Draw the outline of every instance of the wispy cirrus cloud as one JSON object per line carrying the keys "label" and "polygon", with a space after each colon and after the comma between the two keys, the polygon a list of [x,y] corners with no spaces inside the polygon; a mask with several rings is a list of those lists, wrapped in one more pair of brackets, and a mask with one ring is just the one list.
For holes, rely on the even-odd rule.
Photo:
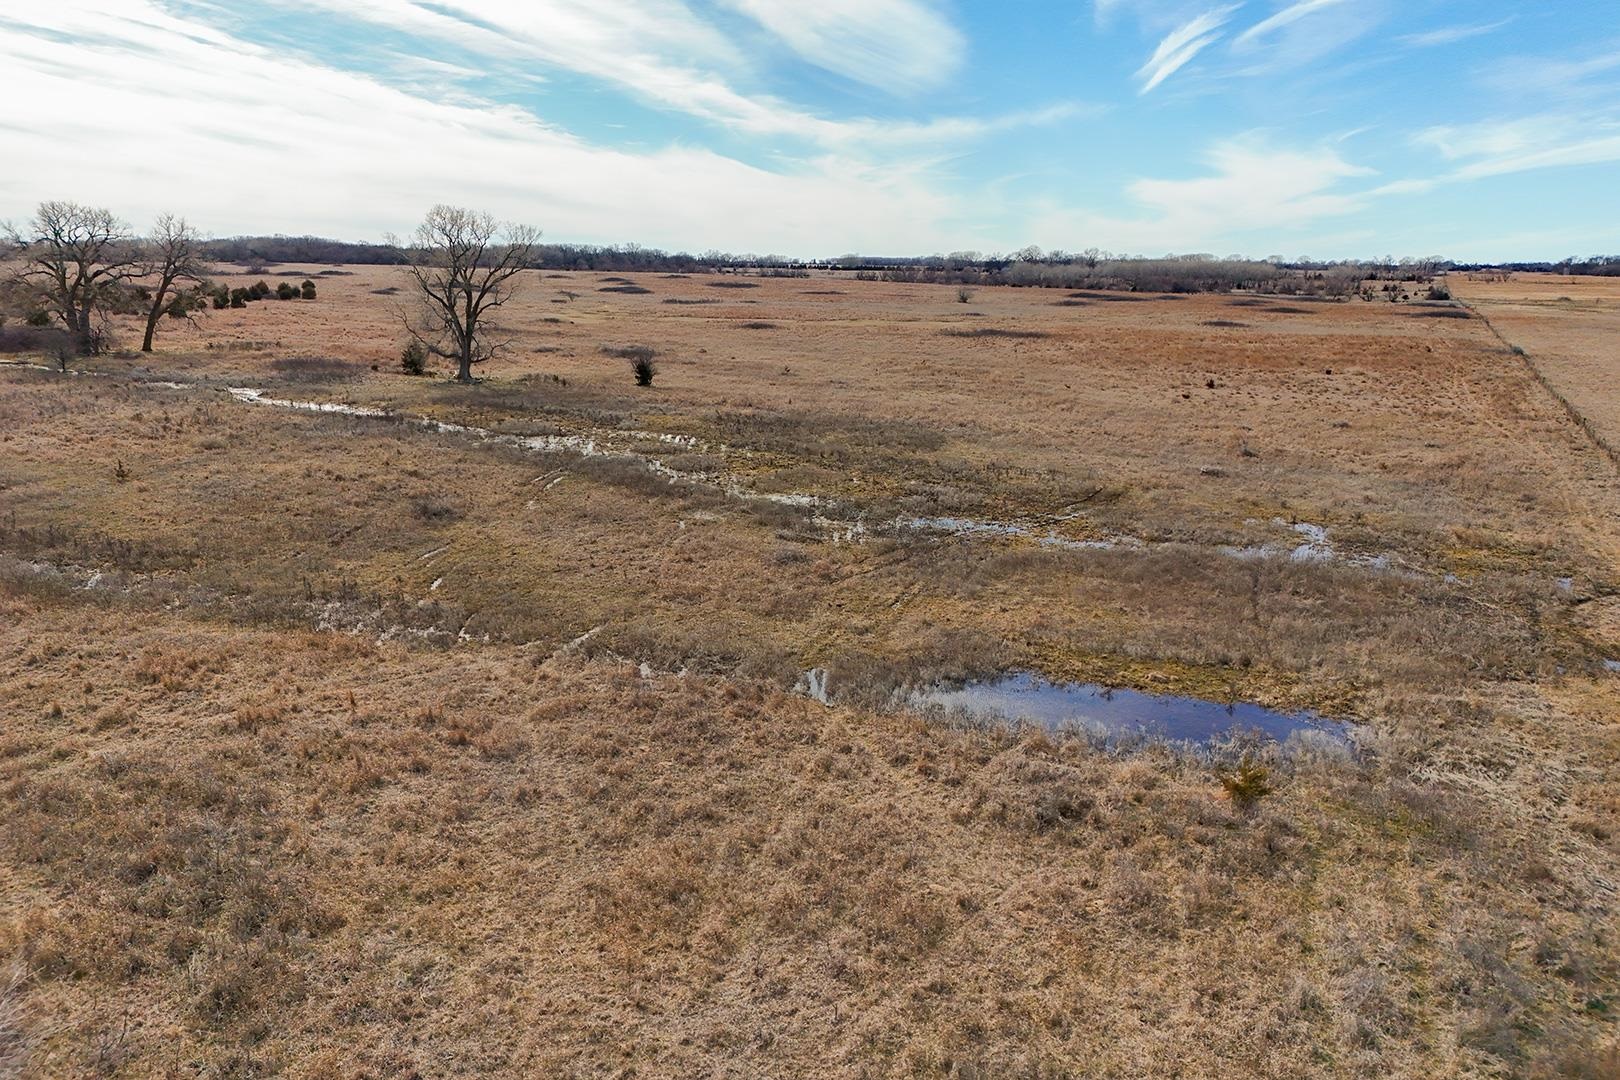
{"label": "wispy cirrus cloud", "polygon": [[804,60],[849,79],[902,94],[937,86],[959,71],[966,52],[966,40],[953,24],[932,7],[917,0],[817,0],[813,2],[784,4],[777,0],[722,0],[728,6],[744,14],[777,37]]}
{"label": "wispy cirrus cloud", "polygon": [[1099,26],[1108,24],[1115,14],[1121,10],[1132,5],[1135,0],[1094,0],[1094,18]]}
{"label": "wispy cirrus cloud", "polygon": [[1442,46],[1487,35],[1511,23],[1512,17],[1487,23],[1456,25],[1437,28],[1429,31],[1417,32],[1396,37],[1395,41],[1400,44],[1420,48]]}
{"label": "wispy cirrus cloud", "polygon": [[1183,23],[1162,38],[1154,52],[1135,74],[1143,82],[1138,93],[1146,95],[1188,63],[1202,51],[1221,37],[1220,28],[1227,23],[1240,4],[1233,4],[1207,11]]}
{"label": "wispy cirrus cloud", "polygon": [[1374,196],[1421,194],[1451,185],[1535,170],[1578,167],[1620,161],[1620,113],[1573,116],[1563,113],[1544,113],[1517,117],[1504,117],[1467,124],[1431,126],[1410,136],[1413,146],[1436,153],[1453,167],[1438,174],[1395,180],[1368,193]]}
{"label": "wispy cirrus cloud", "polygon": [[[681,0],[531,0],[519,5],[497,0],[286,0],[290,4],[421,36],[429,44],[441,38],[488,60],[509,65],[541,64],[596,79],[654,107],[677,111],[749,137],[784,137],[805,140],[840,153],[911,146],[940,139],[972,137],[1029,123],[1042,123],[1083,111],[1074,103],[987,116],[895,121],[821,116],[770,94],[745,92],[736,84],[750,66],[742,50]],[[919,85],[918,80],[951,73],[960,61],[961,40],[941,17],[911,0],[824,0],[815,7],[777,8],[760,0],[727,0],[817,63],[861,73],[875,82],[890,77],[897,88]],[[875,22],[875,16],[893,17],[894,23]]]}
{"label": "wispy cirrus cloud", "polygon": [[1620,101],[1620,50],[1611,42],[1603,50],[1578,57],[1574,52],[1554,56],[1538,55],[1512,57],[1481,72],[1479,77],[1482,84],[1519,101],[1531,96],[1546,101]]}
{"label": "wispy cirrus cloud", "polygon": [[1436,151],[1445,159],[1462,163],[1449,177],[1453,179],[1471,179],[1543,168],[1592,164],[1620,160],[1620,116],[1571,117],[1563,114],[1543,114],[1512,119],[1499,119],[1464,125],[1444,125],[1427,128],[1413,136],[1416,144]]}
{"label": "wispy cirrus cloud", "polygon": [[1234,41],[1234,47],[1243,47],[1254,43],[1271,34],[1318,12],[1344,4],[1350,0],[1299,0],[1240,33]]}

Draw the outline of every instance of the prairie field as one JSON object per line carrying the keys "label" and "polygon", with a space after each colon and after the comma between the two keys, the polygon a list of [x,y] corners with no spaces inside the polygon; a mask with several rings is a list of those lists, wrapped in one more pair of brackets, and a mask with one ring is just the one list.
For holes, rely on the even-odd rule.
{"label": "prairie field", "polygon": [[[1146,294],[736,275],[529,271],[499,318],[507,345],[471,386],[401,372],[408,279],[397,267],[279,266],[266,279],[318,282],[318,297],[165,319],[155,352],[107,354],[56,372],[44,356],[10,355],[0,375],[0,962],[0,1075],[368,1078],[473,1076],[1604,1077],[1620,1075],[1620,381],[1620,280],[1524,274],[1448,283],[1459,302],[1332,302],[1280,296]],[[1350,725],[1350,739],[1231,737],[1198,747],[988,722],[915,705],[914,688],[1009,673],[1317,714]],[[629,364],[650,349],[657,376],[637,387]]]}

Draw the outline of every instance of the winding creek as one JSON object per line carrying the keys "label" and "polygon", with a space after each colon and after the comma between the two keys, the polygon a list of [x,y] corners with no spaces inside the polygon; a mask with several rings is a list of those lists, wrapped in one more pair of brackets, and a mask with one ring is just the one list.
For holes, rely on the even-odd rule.
{"label": "winding creek", "polygon": [[[651,444],[698,452],[747,453],[739,448],[709,445],[691,436],[627,429],[600,429],[581,434],[517,435],[369,406],[278,397],[259,387],[223,387],[228,396],[243,404],[305,412],[399,421],[430,431],[536,452],[630,459],[664,480],[709,486],[738,501],[770,503],[807,509],[811,526],[832,542],[860,543],[871,537],[916,533],[967,539],[1028,541],[1042,547],[1064,550],[1147,552],[1188,545],[1119,535],[1080,539],[1061,534],[1052,527],[1066,517],[1044,518],[1039,524],[952,516],[897,516],[872,523],[855,509],[814,493],[761,493],[722,473],[678,469],[647,449]],[[1148,738],[1204,745],[1252,733],[1281,742],[1297,736],[1346,744],[1352,736],[1349,725],[1306,712],[1278,712],[1247,702],[1224,703],[1079,683],[1053,683],[1032,672],[1014,670],[995,678],[896,691],[895,701],[908,707],[974,721],[1034,724],[1048,730],[1084,733],[1110,740]],[[1390,557],[1337,551],[1325,525],[1277,518],[1268,523],[1289,538],[1257,545],[1200,545],[1225,557],[1245,561],[1277,559],[1300,563],[1340,562],[1376,572],[1416,575]],[[829,704],[828,672],[813,668],[801,678],[797,691]],[[206,384],[152,381],[146,384],[178,391],[218,390]],[[94,589],[102,584],[102,574],[87,575],[79,587]],[[1620,661],[1604,660],[1603,669],[1620,673]],[[429,588],[436,593],[444,580],[441,575]]]}
{"label": "winding creek", "polygon": [[[1077,539],[1062,534],[1045,525],[954,516],[901,515],[875,522],[827,497],[809,493],[766,493],[752,489],[721,473],[681,470],[639,448],[651,442],[701,452],[736,453],[736,447],[708,445],[695,437],[630,429],[599,429],[587,434],[514,435],[480,427],[446,422],[371,406],[279,398],[253,387],[226,387],[226,392],[242,403],[299,411],[398,420],[428,430],[545,453],[572,453],[582,457],[613,457],[631,459],[672,483],[687,482],[716,488],[732,499],[812,509],[811,524],[830,541],[859,543],[870,537],[920,533],[966,538],[1028,540],[1039,546],[1061,550],[1148,551],[1188,546],[1185,541],[1165,542],[1124,535]],[[1327,527],[1308,522],[1289,522],[1279,518],[1269,524],[1297,535],[1295,541],[1257,545],[1214,545],[1214,552],[1244,561],[1281,558],[1296,562],[1344,562],[1380,572],[1394,569],[1391,555],[1343,555],[1332,546]],[[1260,524],[1251,518],[1245,525]]]}

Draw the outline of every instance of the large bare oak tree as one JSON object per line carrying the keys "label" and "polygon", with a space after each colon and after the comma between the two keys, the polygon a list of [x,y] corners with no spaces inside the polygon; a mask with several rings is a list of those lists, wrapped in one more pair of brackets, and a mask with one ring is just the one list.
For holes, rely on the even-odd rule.
{"label": "large bare oak tree", "polygon": [[129,230],[110,210],[63,201],[43,201],[23,232],[7,225],[6,237],[17,249],[24,264],[17,277],[32,303],[60,318],[81,355],[98,352],[103,338],[98,318],[115,301],[124,284],[140,271],[140,253]]}
{"label": "large bare oak tree", "polygon": [[471,383],[473,367],[488,360],[505,343],[494,340],[490,315],[512,297],[518,275],[532,264],[541,233],[531,226],[498,223],[491,214],[439,204],[430,210],[405,251],[407,267],[420,301],[414,317],[407,315],[406,326],[411,335],[433,354],[456,362],[458,381]]}

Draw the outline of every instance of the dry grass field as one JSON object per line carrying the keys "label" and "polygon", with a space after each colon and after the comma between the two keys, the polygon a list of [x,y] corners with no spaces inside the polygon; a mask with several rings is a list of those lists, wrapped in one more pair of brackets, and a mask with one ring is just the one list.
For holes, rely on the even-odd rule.
{"label": "dry grass field", "polygon": [[[136,1077],[759,1076],[1606,1077],[1620,1074],[1620,671],[1620,474],[1604,445],[1620,438],[1613,278],[1451,282],[1468,306],[975,289],[807,278],[533,272],[501,318],[512,344],[473,387],[400,373],[402,272],[381,267],[283,268],[319,282],[318,300],[258,303],[163,325],[156,353],[98,357],[68,373],[0,366],[0,944],[0,1075]],[[896,688],[1005,671],[1317,711],[1357,724],[1354,743],[1225,744],[1199,751],[968,724],[896,706]],[[1273,792],[1241,806],[1221,782],[1244,753],[1267,765]],[[655,349],[655,384],[635,387],[623,349]],[[830,671],[830,706],[792,692],[808,668]]]}

